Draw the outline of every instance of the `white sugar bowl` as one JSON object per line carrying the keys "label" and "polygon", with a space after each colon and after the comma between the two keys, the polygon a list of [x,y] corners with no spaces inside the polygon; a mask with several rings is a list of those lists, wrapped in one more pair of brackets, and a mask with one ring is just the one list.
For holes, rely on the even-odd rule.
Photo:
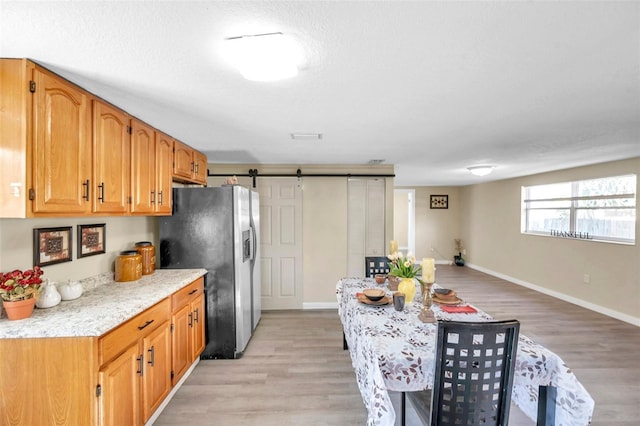
{"label": "white sugar bowl", "polygon": [[59,283],[57,286],[58,291],[64,301],[73,300],[79,298],[83,292],[83,288],[80,282],[76,281],[69,281],[64,283]]}

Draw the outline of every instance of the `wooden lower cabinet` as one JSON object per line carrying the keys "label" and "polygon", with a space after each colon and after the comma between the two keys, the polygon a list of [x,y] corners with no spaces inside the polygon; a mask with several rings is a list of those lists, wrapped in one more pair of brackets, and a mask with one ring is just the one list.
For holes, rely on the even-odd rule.
{"label": "wooden lower cabinet", "polygon": [[140,353],[138,345],[132,345],[124,353],[106,365],[99,373],[99,381],[101,388],[98,397],[100,404],[100,425],[137,425],[141,424],[140,396],[141,390],[139,373]]}
{"label": "wooden lower cabinet", "polygon": [[[99,347],[99,357],[102,361],[99,386],[103,389],[100,398],[101,424],[106,426],[123,424],[134,425],[144,424],[158,407],[171,390],[171,345],[170,322],[171,300],[167,298],[100,338]],[[120,354],[113,360],[114,354]]]}
{"label": "wooden lower cabinet", "polygon": [[172,355],[173,365],[173,386],[177,383],[204,349],[205,339],[204,329],[206,320],[204,308],[204,279],[200,278],[188,286],[175,293],[172,297],[172,321],[174,326],[173,333],[173,351]]}
{"label": "wooden lower cabinet", "polygon": [[[204,311],[203,278],[194,282],[100,337],[31,338],[27,339],[0,339],[0,359],[11,362],[0,362],[0,425],[77,425],[132,426],[145,424],[167,397],[177,381],[171,370],[184,359],[188,364],[180,374],[181,378],[204,348]],[[183,308],[187,308],[181,327],[172,322]],[[180,307],[173,306],[174,301],[180,302]]]}
{"label": "wooden lower cabinet", "polygon": [[142,395],[143,418],[145,423],[161,404],[172,389],[171,371],[172,361],[172,344],[170,323],[168,320],[164,325],[160,327],[143,340],[143,345],[144,367],[142,379],[143,386]]}

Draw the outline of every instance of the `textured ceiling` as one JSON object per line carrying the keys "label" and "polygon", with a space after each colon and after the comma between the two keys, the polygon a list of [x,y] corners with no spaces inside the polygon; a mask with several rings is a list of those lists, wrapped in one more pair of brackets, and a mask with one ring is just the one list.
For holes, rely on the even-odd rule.
{"label": "textured ceiling", "polygon": [[[335,1],[185,2],[21,2],[0,0],[0,57],[30,57],[165,132],[207,153],[211,163],[314,164],[363,164],[374,158],[396,166],[396,185],[461,185],[640,156],[640,2],[428,2],[424,1],[344,2]],[[302,49],[301,73],[293,79],[262,84],[245,80],[219,55],[223,38],[278,31],[293,37]],[[465,167],[483,163],[497,165],[493,174],[482,178],[471,176]],[[293,141],[289,135],[295,132],[322,132],[322,141]]]}

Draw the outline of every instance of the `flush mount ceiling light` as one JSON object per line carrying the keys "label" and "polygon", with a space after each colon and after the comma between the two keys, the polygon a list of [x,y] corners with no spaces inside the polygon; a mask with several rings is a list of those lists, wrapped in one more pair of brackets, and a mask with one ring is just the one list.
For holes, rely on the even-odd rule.
{"label": "flush mount ceiling light", "polygon": [[485,176],[491,173],[495,167],[496,166],[486,165],[478,165],[480,166],[475,166],[467,167],[467,170],[472,174],[476,176]]}
{"label": "flush mount ceiling light", "polygon": [[290,39],[279,32],[275,33],[252,35],[246,35],[230,38],[225,41],[224,54],[245,78],[252,81],[274,81],[289,78],[297,75],[298,71],[296,60],[296,49]]}

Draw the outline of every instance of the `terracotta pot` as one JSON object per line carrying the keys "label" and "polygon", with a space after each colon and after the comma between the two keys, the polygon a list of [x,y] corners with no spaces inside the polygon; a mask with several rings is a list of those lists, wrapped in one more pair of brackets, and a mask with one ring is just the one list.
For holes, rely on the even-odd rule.
{"label": "terracotta pot", "polygon": [[37,299],[33,298],[12,302],[8,301],[3,301],[4,309],[9,320],[18,320],[27,318],[31,316],[33,312],[35,305],[36,300]]}

